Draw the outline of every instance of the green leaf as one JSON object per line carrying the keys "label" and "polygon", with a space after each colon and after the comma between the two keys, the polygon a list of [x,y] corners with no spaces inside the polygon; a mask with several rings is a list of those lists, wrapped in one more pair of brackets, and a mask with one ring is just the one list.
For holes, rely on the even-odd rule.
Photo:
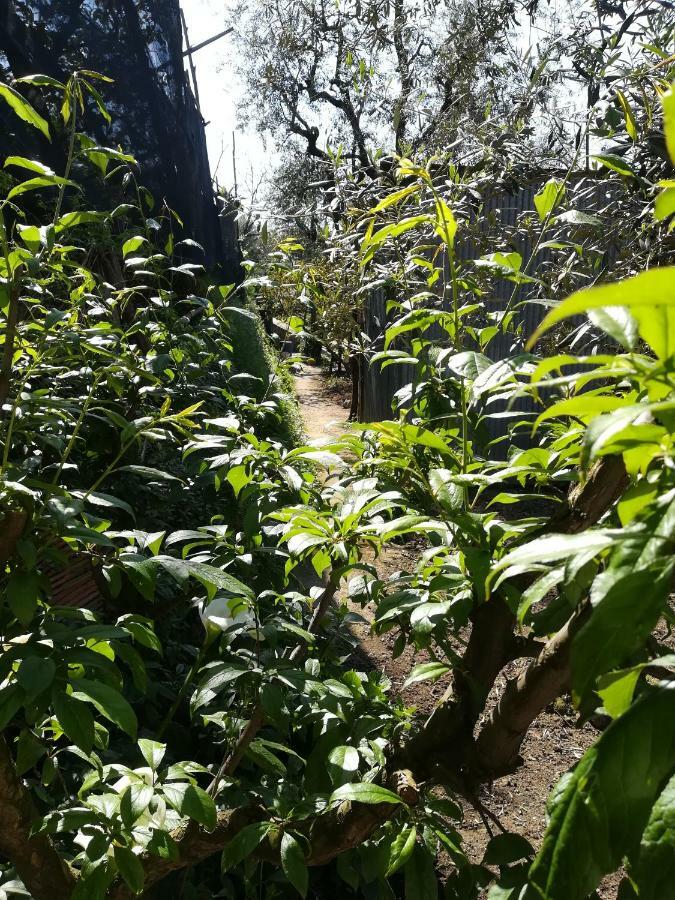
{"label": "green leaf", "polygon": [[154,790],[152,786],[144,783],[138,783],[134,782],[124,791],[120,803],[120,813],[123,821],[127,828],[132,828],[135,823],[145,812],[154,795]]}
{"label": "green leaf", "polygon": [[436,218],[435,227],[435,234],[445,243],[449,250],[454,249],[454,241],[458,226],[456,220],[452,211],[447,204],[442,198],[438,197],[435,201],[435,214]]}
{"label": "green leaf", "polygon": [[[162,645],[154,630],[152,621],[140,616],[126,615],[121,617],[117,620],[117,624],[132,636],[135,642],[145,647],[154,651],[160,655],[162,654]],[[157,565],[160,559],[165,559],[158,557],[153,560]],[[180,560],[174,560],[175,563],[179,564]]]}
{"label": "green leaf", "polygon": [[405,865],[404,871],[405,881],[405,900],[435,900],[438,896],[438,885],[432,857],[426,848],[417,842],[412,853]]}
{"label": "green leaf", "polygon": [[180,860],[180,851],[176,842],[169,833],[157,829],[152,832],[152,837],[147,846],[148,851],[161,859],[176,861]]}
{"label": "green leaf", "polygon": [[133,559],[122,557],[120,561],[129,579],[138,592],[142,595],[144,599],[150,602],[154,601],[157,573],[157,567],[154,559]]}
{"label": "green leaf", "polygon": [[654,805],[648,822],[641,839],[639,851],[630,871],[631,877],[638,886],[640,900],[675,900],[675,774],[665,787]]}
{"label": "green leaf", "polygon": [[615,307],[602,307],[588,311],[589,320],[624,347],[629,350],[633,349],[637,342],[638,336],[638,326],[636,320],[625,308],[619,306]]}
{"label": "green leaf", "polygon": [[492,865],[503,866],[534,856],[534,849],[528,840],[520,834],[507,832],[502,832],[491,838],[486,848],[483,859],[482,864],[488,866]]}
{"label": "green leaf", "polygon": [[344,781],[348,782],[359,769],[360,757],[357,749],[349,746],[337,746],[331,750],[327,762],[327,768],[333,784],[341,785]]}
{"label": "green leaf", "polygon": [[17,673],[17,680],[26,693],[26,701],[31,702],[35,699],[52,684],[56,671],[56,664],[50,659],[45,659],[35,656],[23,658]]}
{"label": "green leaf", "polygon": [[476,380],[478,376],[490,368],[493,364],[489,358],[483,354],[475,351],[466,351],[457,353],[443,359],[443,364],[454,373],[465,379],[470,383]]}
{"label": "green leaf", "polygon": [[138,740],[138,745],[144,758],[148,765],[153,771],[157,771],[164,757],[166,750],[166,745],[153,740],[143,738]]}
{"label": "green leaf", "polygon": [[0,83],[0,95],[9,105],[18,117],[42,132],[44,136],[50,139],[50,135],[48,123],[37,112],[27,100],[13,88],[6,84]]}
{"label": "green leaf", "polygon": [[531,348],[543,334],[556,324],[571,316],[582,314],[596,308],[621,306],[630,309],[640,326],[640,334],[651,347],[659,358],[665,358],[675,352],[675,266],[650,269],[625,280],[583,289],[573,294],[548,313],[528,342],[527,349]]}
{"label": "green leaf", "polygon": [[106,684],[85,679],[79,679],[72,682],[74,690],[73,697],[90,702],[100,713],[127,733],[135,740],[137,729],[137,718],[131,706],[120,692]]}
{"label": "green leaf", "polygon": [[436,323],[441,327],[453,327],[453,320],[448,312],[436,310],[430,310],[422,308],[414,310],[406,314],[387,327],[385,337],[385,350],[389,347],[396,337],[404,333],[415,330],[421,333]]}
{"label": "green leaf", "polygon": [[535,422],[534,428],[538,428],[540,424],[551,418],[560,417],[570,417],[583,419],[590,418],[612,411],[628,404],[625,398],[608,395],[589,395],[583,394],[576,397],[561,400],[551,405],[539,416]]}
{"label": "green leaf", "polygon": [[398,804],[402,803],[401,799],[391,791],[378,785],[366,782],[342,785],[332,793],[329,799],[329,804],[345,801],[349,801],[367,804],[378,804],[382,803],[393,804]]}
{"label": "green leaf", "polygon": [[428,477],[433,496],[444,509],[449,512],[457,512],[463,508],[465,492],[463,487],[454,480],[455,473],[450,470],[442,468],[429,470]]}
{"label": "green leaf", "polygon": [[611,413],[598,416],[591,421],[586,429],[583,438],[581,452],[581,464],[584,469],[602,452],[604,452],[614,438],[619,438],[620,434],[638,419],[659,408],[668,408],[671,404],[667,403],[661,404],[635,404],[619,407]]}
{"label": "green leaf", "polygon": [[232,594],[250,598],[254,597],[252,589],[244,584],[236,578],[220,569],[210,565],[203,563],[189,561],[188,563],[190,574],[207,587],[213,587],[230,592]]}
{"label": "green leaf", "polygon": [[541,190],[535,195],[534,199],[535,207],[541,221],[545,220],[553,210],[562,200],[565,194],[565,184],[559,180],[553,178],[548,181]]}
{"label": "green leaf", "polygon": [[606,578],[615,577],[615,582],[594,605],[589,619],[582,627],[573,640],[571,652],[573,697],[578,704],[594,687],[596,678],[614,666],[623,663],[632,651],[641,646],[653,629],[668,599],[672,565],[664,571],[657,567],[615,572],[610,570],[604,574]]}
{"label": "green leaf", "polygon": [[602,165],[622,175],[635,177],[635,172],[627,162],[622,157],[615,154],[604,153],[606,154],[597,154],[590,157]]}
{"label": "green leaf", "polygon": [[152,480],[169,481],[173,481],[183,483],[181,479],[164,471],[151,467],[135,465],[127,465],[119,468],[117,472],[126,472],[140,476],[140,477]]}
{"label": "green leaf", "polygon": [[59,80],[43,74],[33,74],[16,78],[14,83],[23,83],[38,86],[52,87],[64,91],[66,86]]}
{"label": "green leaf", "polygon": [[588,533],[574,535],[556,534],[537,539],[506,554],[491,571],[488,583],[492,583],[496,575],[505,570],[505,574],[500,577],[499,582],[516,571],[528,571],[543,564],[565,559],[577,553],[586,553],[593,550],[598,554],[613,544],[619,534],[615,531],[598,529]]}
{"label": "green leaf", "polygon": [[281,841],[280,853],[283,872],[293,886],[304,899],[306,895],[309,881],[308,871],[303,850],[298,841],[288,832],[284,832]]}
{"label": "green leaf", "polygon": [[397,204],[407,197],[414,193],[418,193],[420,189],[419,185],[414,184],[389,194],[374,207],[368,211],[371,213],[376,213]]}
{"label": "green leaf", "polygon": [[617,718],[625,712],[631,704],[638,679],[644,667],[641,665],[630,668],[607,673],[598,679],[598,693],[607,712],[612,718]]}
{"label": "green leaf", "polygon": [[248,857],[259,845],[269,832],[271,825],[267,822],[257,822],[244,827],[223,850],[221,862],[223,872],[227,872]]}
{"label": "green leaf", "polygon": [[172,807],[182,815],[190,818],[202,825],[210,832],[215,828],[217,821],[217,810],[213,800],[202,788],[192,784],[164,784],[163,789],[167,800]]}
{"label": "green leaf", "polygon": [[622,525],[625,526],[634,520],[639,513],[651,504],[658,494],[658,486],[650,483],[646,480],[642,480],[628,488],[617,505],[617,512]]}
{"label": "green leaf", "polygon": [[594,890],[604,875],[615,870],[625,856],[635,852],[664,779],[671,775],[675,753],[675,689],[671,687],[650,691],[642,695],[623,716],[613,722],[587,752],[555,793],[550,812],[550,820],[541,848],[530,870],[530,884],[542,900],[581,900]]}
{"label": "green leaf", "polygon": [[65,214],[59,218],[56,224],[56,230],[58,233],[82,224],[97,224],[105,221],[106,215],[103,213],[92,211],[76,210]]}
{"label": "green leaf", "polygon": [[21,624],[26,625],[31,621],[37,607],[38,603],[40,581],[38,573],[34,571],[29,572],[15,571],[10,577],[6,590],[6,596],[12,612]]}
{"label": "green leaf", "polygon": [[114,851],[114,857],[117,868],[120,874],[133,894],[138,895],[143,891],[144,881],[144,871],[142,863],[138,856],[131,849],[120,846],[115,846]]}
{"label": "green leaf", "polygon": [[662,221],[675,213],[675,187],[667,187],[659,192],[655,201],[654,214],[656,221]]}
{"label": "green leaf", "polygon": [[616,94],[624,114],[625,123],[627,132],[633,141],[636,141],[637,137],[637,126],[635,117],[631,106],[628,100],[622,91],[616,88]]}
{"label": "green leaf", "polygon": [[365,238],[361,246],[362,251],[378,246],[383,243],[389,238],[397,237],[419,226],[419,225],[430,221],[430,217],[425,214],[411,217],[403,218],[399,222],[387,225]]}
{"label": "green leaf", "polygon": [[139,249],[144,244],[149,242],[145,236],[136,236],[125,241],[122,250],[124,259],[131,253]]}
{"label": "green leaf", "polygon": [[[575,209],[571,209],[560,214],[555,217],[555,223],[560,225],[560,223],[573,225],[600,226],[603,224],[602,220],[597,216],[586,213]],[[581,245],[571,244],[575,249]],[[577,249],[580,256],[583,249]]]}
{"label": "green leaf", "polygon": [[4,167],[14,166],[34,172],[40,175],[49,177],[57,175],[54,171],[40,161],[30,160],[24,157],[14,156],[10,156],[5,159]]}
{"label": "green leaf", "polygon": [[26,728],[21,731],[17,744],[16,768],[19,775],[23,775],[32,769],[36,764],[47,752],[47,748],[45,744],[36,737],[31,730]]}
{"label": "green leaf", "polygon": [[76,885],[70,900],[105,900],[108,890],[115,876],[114,867],[103,862],[92,869],[90,868],[77,879]]}
{"label": "green leaf", "polygon": [[74,187],[79,189],[77,183],[58,176],[40,176],[23,182],[16,186],[8,193],[7,198],[9,200],[28,192],[39,189],[66,186]]}
{"label": "green leaf", "polygon": [[415,847],[416,843],[417,831],[415,826],[404,826],[392,843],[390,849],[388,866],[384,877],[390,877],[408,861]]}
{"label": "green leaf", "polygon": [[24,695],[23,691],[18,684],[12,684],[0,689],[0,731],[4,730],[5,728],[24,704]]}
{"label": "green leaf", "polygon": [[438,662],[429,662],[416,665],[413,669],[403,685],[404,688],[421,681],[428,680],[436,681],[452,669],[448,666]]}

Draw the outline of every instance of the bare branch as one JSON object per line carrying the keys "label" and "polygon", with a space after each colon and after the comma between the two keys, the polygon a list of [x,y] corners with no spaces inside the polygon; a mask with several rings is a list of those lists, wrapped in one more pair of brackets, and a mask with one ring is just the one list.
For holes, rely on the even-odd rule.
{"label": "bare branch", "polygon": [[544,648],[519,677],[510,682],[506,690],[477,737],[471,768],[478,780],[487,780],[511,773],[522,764],[520,749],[532,723],[543,710],[559,696],[568,690],[571,676],[570,661],[570,649],[573,638],[587,618],[588,610],[586,606],[572,617],[546,644]]}

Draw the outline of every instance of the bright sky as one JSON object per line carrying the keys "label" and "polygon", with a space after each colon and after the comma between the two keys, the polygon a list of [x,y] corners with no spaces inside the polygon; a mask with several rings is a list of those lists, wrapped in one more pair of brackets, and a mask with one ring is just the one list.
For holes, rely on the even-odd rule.
{"label": "bright sky", "polygon": [[[272,163],[272,145],[266,148],[263,141],[253,128],[241,128],[237,121],[236,106],[242,91],[233,63],[233,45],[229,35],[194,54],[202,113],[208,125],[206,130],[211,168],[221,184],[230,189],[234,186],[233,159],[233,131],[235,131],[237,179],[240,196],[250,197],[252,183],[256,184]],[[227,26],[226,17],[228,0],[180,0],[185,15],[191,44],[194,46],[223,30]]]}

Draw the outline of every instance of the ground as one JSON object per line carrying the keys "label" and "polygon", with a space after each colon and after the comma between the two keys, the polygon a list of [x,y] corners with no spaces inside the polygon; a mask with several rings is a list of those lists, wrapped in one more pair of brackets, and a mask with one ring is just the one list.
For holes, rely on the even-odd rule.
{"label": "ground", "polygon": [[[522,834],[536,847],[540,845],[545,827],[545,807],[548,794],[561,775],[577,761],[597,737],[597,732],[588,724],[580,728],[576,726],[576,713],[567,698],[561,698],[535,720],[523,747],[524,766],[516,773],[481,789],[480,801],[497,818],[504,829]],[[373,619],[374,611],[359,606],[354,609],[367,620],[366,624],[354,626],[364,663],[386,673],[392,682],[392,690],[400,694],[407,706],[415,706],[420,713],[428,715],[448,685],[442,680],[434,684],[422,682],[403,690],[403,684],[415,664],[425,661],[424,654],[416,654],[410,647],[397,659],[392,658],[393,636],[374,636],[367,622]],[[314,441],[336,438],[349,428],[348,411],[343,404],[350,388],[346,383],[342,391],[327,379],[317,367],[305,365],[294,381],[307,437]],[[459,829],[469,856],[475,862],[480,862],[489,837],[480,815],[466,803],[464,821]],[[375,562],[379,575],[385,578],[399,570],[412,570],[420,548],[412,542],[406,545],[390,546]],[[497,681],[495,693],[500,694],[506,678],[512,679],[527,662],[521,661],[507,667]],[[607,900],[615,898],[618,878],[611,875],[598,891],[598,897]]]}

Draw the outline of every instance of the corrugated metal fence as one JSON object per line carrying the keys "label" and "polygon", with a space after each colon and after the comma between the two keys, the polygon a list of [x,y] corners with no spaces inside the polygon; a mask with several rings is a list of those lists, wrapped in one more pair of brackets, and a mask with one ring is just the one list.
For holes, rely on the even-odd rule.
{"label": "corrugated metal fence", "polygon": [[[457,236],[456,253],[460,260],[478,259],[486,250],[481,248],[483,236],[500,231],[504,236],[503,244],[497,247],[501,252],[518,252],[526,265],[536,247],[538,227],[530,235],[517,227],[520,214],[530,211],[536,216],[534,198],[542,183],[527,184],[513,192],[501,191],[485,197],[476,216],[472,236],[462,241],[460,229]],[[542,303],[521,301],[536,300],[539,290],[538,284],[518,285],[514,292],[514,283],[503,278],[495,278],[484,302],[490,311],[503,310],[511,300],[516,308],[514,325],[520,326],[507,333],[498,332],[483,352],[494,361],[506,358],[523,349],[524,343],[541,321],[547,309]],[[361,401],[361,417],[364,422],[383,420],[392,417],[392,404],[396,394],[413,380],[416,368],[409,364],[390,363],[383,369],[381,363],[365,364],[362,368]],[[383,349],[385,328],[399,313],[387,314],[387,296],[382,288],[370,294],[364,313],[364,333],[368,336],[371,354]],[[491,411],[498,414],[487,422],[489,440],[494,441],[507,435],[513,421],[535,414],[535,405],[529,398],[522,398],[508,411],[505,403],[491,405]],[[598,179],[575,199],[575,209],[589,214],[601,206],[617,183]],[[538,249],[528,268],[529,275],[544,276],[554,263],[555,257],[550,248]],[[617,255],[616,243],[611,239],[600,242],[604,253],[597,272],[608,271]],[[440,342],[448,336],[435,324],[425,332],[425,336]],[[446,301],[442,304],[440,294],[437,308],[450,309],[450,300],[446,293]],[[489,249],[493,251],[497,248],[492,239]],[[516,339],[511,332],[516,330],[520,333]],[[583,244],[585,240],[575,237],[575,241]],[[523,445],[523,438],[519,435],[518,444]]]}

